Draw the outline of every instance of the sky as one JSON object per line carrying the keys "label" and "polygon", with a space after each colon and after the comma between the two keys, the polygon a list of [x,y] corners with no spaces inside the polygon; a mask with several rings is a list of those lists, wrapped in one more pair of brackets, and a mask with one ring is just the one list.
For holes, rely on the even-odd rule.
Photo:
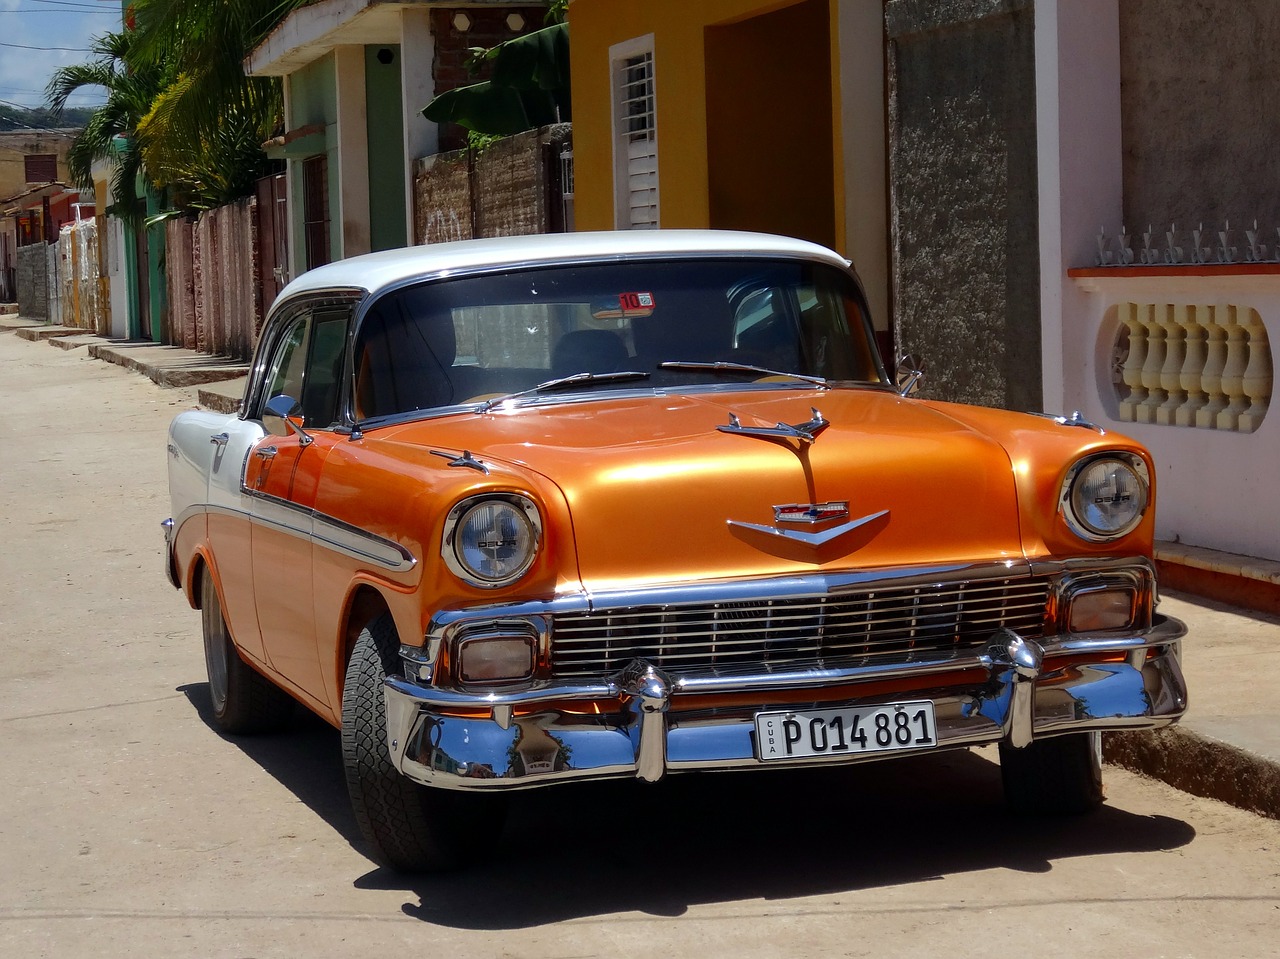
{"label": "sky", "polygon": [[[95,59],[89,49],[92,37],[121,29],[122,0],[0,0],[0,102],[8,105],[32,108],[44,105],[44,89],[53,71],[62,66],[85,63]],[[67,106],[98,106],[104,100],[99,88],[90,88],[72,97]]]}

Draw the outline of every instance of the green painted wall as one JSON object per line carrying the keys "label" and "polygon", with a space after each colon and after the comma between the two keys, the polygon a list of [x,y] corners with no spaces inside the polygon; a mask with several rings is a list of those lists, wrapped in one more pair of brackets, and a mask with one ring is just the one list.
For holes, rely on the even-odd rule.
{"label": "green painted wall", "polygon": [[407,216],[405,198],[405,157],[403,127],[403,102],[401,84],[401,51],[398,45],[374,45],[365,47],[366,96],[371,249],[375,251],[403,247],[407,241]]}
{"label": "green painted wall", "polygon": [[[325,125],[324,151],[328,158],[329,228],[330,257],[338,260],[342,249],[339,180],[339,158],[336,139],[337,108],[336,65],[333,55],[329,54],[289,75],[289,108],[288,129],[296,129],[313,124]],[[293,161],[304,159],[290,154],[289,158],[291,167],[289,207],[293,228],[290,256],[292,261],[292,275],[297,276],[306,270],[303,178],[300,163]]]}

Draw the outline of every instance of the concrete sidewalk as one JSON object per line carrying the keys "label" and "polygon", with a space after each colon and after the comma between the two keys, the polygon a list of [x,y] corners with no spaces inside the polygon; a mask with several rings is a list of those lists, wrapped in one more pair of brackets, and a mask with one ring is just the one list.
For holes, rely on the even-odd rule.
{"label": "concrete sidewalk", "polygon": [[172,388],[196,387],[199,404],[220,412],[234,412],[238,409],[249,369],[249,363],[152,342],[113,339],[79,328],[43,324],[12,315],[2,315],[0,319],[0,332],[12,332],[19,337],[35,342],[44,342],[65,350],[86,349],[89,356],[141,373],[159,385]]}
{"label": "concrete sidewalk", "polygon": [[[1280,563],[1170,543],[1157,544],[1157,558],[1165,588],[1160,610],[1187,623],[1183,662],[1190,692],[1190,708],[1181,725],[1157,732],[1113,732],[1104,738],[1106,760],[1162,780],[1182,790],[1280,819],[1280,704],[1272,691],[1280,690],[1280,616],[1270,604],[1280,587]],[[210,409],[234,413],[242,398],[249,365],[177,348],[150,343],[115,341],[71,328],[42,326],[10,316],[0,316],[0,330],[70,350],[86,349],[88,355],[142,373],[163,386],[197,388],[198,403]],[[1260,611],[1196,595],[1199,578],[1219,588],[1223,582],[1237,587],[1233,595],[1262,598]],[[1168,589],[1168,581],[1175,580],[1179,590]]]}

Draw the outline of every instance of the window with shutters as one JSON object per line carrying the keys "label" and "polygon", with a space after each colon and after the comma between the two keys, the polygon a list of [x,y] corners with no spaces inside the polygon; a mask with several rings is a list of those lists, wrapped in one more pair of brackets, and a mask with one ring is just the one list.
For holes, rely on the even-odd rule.
{"label": "window with shutters", "polygon": [[31,154],[24,157],[25,182],[29,184],[56,182],[58,178],[57,169],[57,154]]}
{"label": "window with shutters", "polygon": [[330,240],[329,185],[326,155],[320,155],[304,160],[302,164],[303,180],[303,210],[306,268],[310,269],[330,262]]}
{"label": "window with shutters", "polygon": [[653,34],[612,47],[610,51],[614,100],[615,158],[615,223],[618,229],[653,229],[659,226],[658,162],[655,100]]}

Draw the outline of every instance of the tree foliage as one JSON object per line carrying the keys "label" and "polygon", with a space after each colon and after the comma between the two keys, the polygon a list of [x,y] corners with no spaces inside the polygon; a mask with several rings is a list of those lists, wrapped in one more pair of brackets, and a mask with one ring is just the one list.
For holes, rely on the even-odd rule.
{"label": "tree foliage", "polygon": [[[269,169],[261,144],[271,135],[283,112],[279,79],[246,77],[242,60],[303,0],[220,0],[215,4],[188,0],[137,0],[131,5],[128,30],[100,39],[111,50],[90,64],[58,70],[46,91],[51,107],[60,112],[72,90],[98,84],[108,92],[108,102],[89,119],[68,160],[74,176],[88,178],[93,159],[118,162],[113,181],[118,197],[132,204],[136,196],[132,178],[141,173],[179,209],[193,211],[219,206],[252,193],[254,181]],[[117,153],[103,148],[102,138],[117,144],[124,148]]]}
{"label": "tree foliage", "polygon": [[107,162],[112,168],[111,184],[116,203],[109,211],[128,220],[135,220],[141,215],[137,185],[143,165],[136,129],[164,85],[164,68],[159,66],[146,67],[129,65],[134,39],[128,33],[109,33],[93,39],[91,47],[97,58],[86,64],[63,67],[54,72],[46,88],[46,98],[50,114],[55,121],[61,118],[70,95],[86,87],[99,87],[107,93],[106,102],[92,113],[70,148],[67,157],[69,177],[75,186],[92,189],[92,169],[96,161]]}
{"label": "tree foliage", "polygon": [[46,107],[28,109],[0,104],[0,132],[18,132],[22,131],[47,132],[54,128],[75,129],[85,126],[94,111],[88,108],[65,108],[60,115],[56,116]]}
{"label": "tree foliage", "polygon": [[568,23],[561,22],[504,42],[492,48],[473,50],[473,70],[490,63],[492,70],[489,80],[447,91],[434,99],[421,111],[426,118],[439,123],[454,122],[477,134],[507,136],[552,123],[569,121],[571,116]]}

